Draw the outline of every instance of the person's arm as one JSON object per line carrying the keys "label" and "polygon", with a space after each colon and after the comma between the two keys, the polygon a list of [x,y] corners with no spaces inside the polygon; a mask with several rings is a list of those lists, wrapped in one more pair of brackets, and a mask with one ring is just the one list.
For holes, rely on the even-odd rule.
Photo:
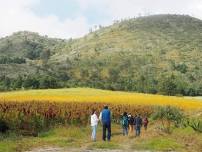
{"label": "person's arm", "polygon": [[98,119],[97,115],[95,115],[95,119],[98,124],[99,121],[99,117]]}
{"label": "person's arm", "polygon": [[92,116],[90,114],[89,124],[92,125]]}
{"label": "person's arm", "polygon": [[110,112],[110,121],[112,121],[112,117],[113,115],[111,111]]}
{"label": "person's arm", "polygon": [[102,120],[102,112],[100,112],[99,119],[101,122]]}

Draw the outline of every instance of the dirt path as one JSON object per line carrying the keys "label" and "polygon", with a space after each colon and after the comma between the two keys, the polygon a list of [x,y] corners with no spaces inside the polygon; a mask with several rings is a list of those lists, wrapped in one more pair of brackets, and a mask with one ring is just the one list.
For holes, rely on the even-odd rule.
{"label": "dirt path", "polygon": [[[67,148],[51,147],[46,147],[42,148],[37,148],[30,151],[25,151],[28,152],[126,152],[126,150],[117,150],[101,149],[95,149],[91,150],[79,148]],[[133,152],[151,152],[149,151],[130,151]],[[129,151],[127,150],[127,152],[131,152]]]}
{"label": "dirt path", "polygon": [[[151,151],[139,150],[135,150],[131,149],[131,145],[133,144],[134,140],[127,140],[130,138],[126,138],[128,139],[121,144],[118,145],[121,145],[121,149],[101,149],[93,148],[89,148],[92,143],[93,142],[84,142],[82,146],[78,148],[70,147],[64,147],[66,148],[58,147],[51,147],[51,146],[35,148],[30,151],[25,151],[28,152],[149,152]],[[116,135],[112,138],[118,138],[122,137],[122,134],[118,133],[117,134],[119,135]],[[144,131],[143,130],[141,137],[142,138],[147,138]],[[136,137],[134,137],[128,136],[133,139]]]}

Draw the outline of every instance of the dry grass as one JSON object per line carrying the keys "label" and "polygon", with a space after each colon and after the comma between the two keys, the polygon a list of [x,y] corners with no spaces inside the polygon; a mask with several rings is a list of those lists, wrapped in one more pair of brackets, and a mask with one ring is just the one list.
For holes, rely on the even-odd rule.
{"label": "dry grass", "polygon": [[14,139],[11,138],[0,141],[0,152],[22,151],[29,150],[34,148],[41,147],[64,147],[67,151],[71,151],[72,148],[78,151],[83,151],[99,149],[106,150],[112,149],[116,149],[124,151],[159,151],[181,151],[183,152],[188,151],[193,152],[200,151],[202,145],[201,141],[202,139],[202,135],[195,132],[190,128],[176,128],[172,134],[166,134],[156,129],[159,125],[158,122],[150,122],[149,126],[147,131],[142,130],[141,136],[136,138],[133,131],[128,137],[122,135],[122,130],[121,126],[116,124],[112,124],[112,135],[111,142],[102,142],[102,129],[101,125],[98,126],[97,135],[97,142],[92,142],[90,137],[91,133],[91,129],[90,126],[84,127],[68,126],[70,127],[64,126],[53,128],[47,132],[44,132],[39,135],[39,137],[26,137]]}

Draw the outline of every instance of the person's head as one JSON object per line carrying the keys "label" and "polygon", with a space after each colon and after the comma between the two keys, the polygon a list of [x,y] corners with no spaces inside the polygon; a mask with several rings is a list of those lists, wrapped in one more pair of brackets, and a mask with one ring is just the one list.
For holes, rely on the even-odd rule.
{"label": "person's head", "polygon": [[123,115],[126,116],[127,116],[127,112],[124,112]]}
{"label": "person's head", "polygon": [[92,114],[91,112],[92,115],[96,113],[96,110],[94,109],[92,109]]}
{"label": "person's head", "polygon": [[106,105],[104,105],[104,109],[108,109],[108,106]]}

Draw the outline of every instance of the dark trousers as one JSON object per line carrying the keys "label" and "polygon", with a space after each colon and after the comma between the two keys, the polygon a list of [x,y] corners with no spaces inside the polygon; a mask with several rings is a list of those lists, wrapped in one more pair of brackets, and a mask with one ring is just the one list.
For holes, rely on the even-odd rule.
{"label": "dark trousers", "polygon": [[110,141],[111,135],[111,123],[103,123],[103,139],[105,142],[106,138],[106,129],[108,133],[107,134],[107,140]]}
{"label": "dark trousers", "polygon": [[136,136],[140,136],[141,130],[141,126],[136,126],[135,131],[136,129]]}
{"label": "dark trousers", "polygon": [[128,133],[128,126],[122,126],[123,130],[123,135],[125,136],[126,135],[127,137]]}

